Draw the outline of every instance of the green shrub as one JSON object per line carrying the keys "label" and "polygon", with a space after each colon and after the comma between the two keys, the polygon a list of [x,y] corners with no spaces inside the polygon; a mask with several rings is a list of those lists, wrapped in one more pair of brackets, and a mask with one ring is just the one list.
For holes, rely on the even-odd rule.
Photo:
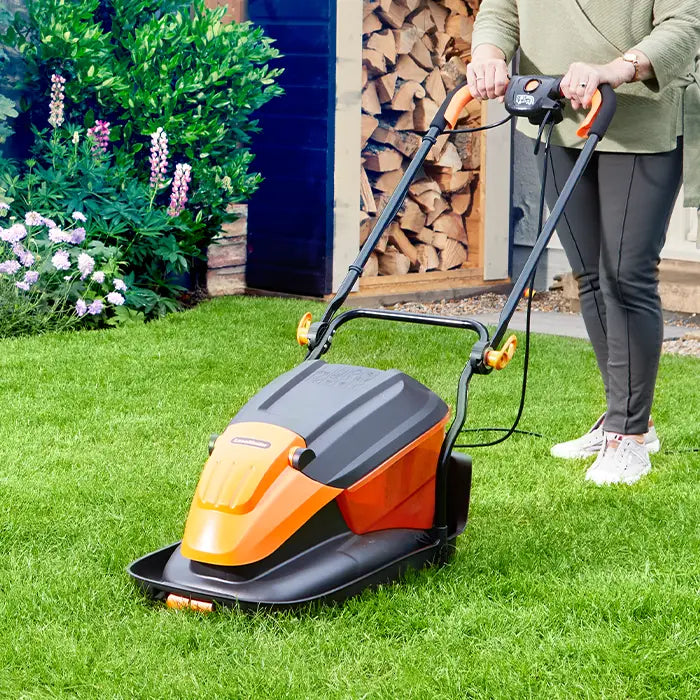
{"label": "green shrub", "polygon": [[186,290],[178,281],[188,271],[191,261],[203,256],[198,244],[203,234],[204,225],[201,211],[195,214],[185,207],[187,197],[171,195],[175,207],[167,207],[155,201],[171,182],[161,170],[167,170],[167,161],[160,170],[158,181],[148,185],[133,177],[132,169],[113,157],[109,124],[100,120],[89,131],[63,122],[64,115],[62,99],[53,99],[51,110],[52,129],[35,132],[34,158],[27,162],[28,169],[20,175],[7,170],[0,175],[0,189],[12,204],[15,214],[21,218],[31,211],[79,211],[85,213],[88,238],[118,252],[118,257],[130,271],[126,279],[130,289],[128,303],[147,316],[159,316],[178,308],[177,298]]}
{"label": "green shrub", "polygon": [[[185,264],[200,255],[229,216],[225,210],[230,203],[247,199],[259,185],[261,175],[248,171],[253,157],[248,147],[257,127],[253,112],[282,91],[274,82],[280,71],[267,66],[278,54],[261,30],[248,23],[222,24],[225,8],[207,10],[203,0],[115,0],[101,3],[96,0],[28,0],[28,18],[16,17],[4,34],[4,43],[16,47],[27,63],[23,108],[41,130],[47,125],[46,97],[52,73],[66,77],[66,114],[84,129],[94,127],[98,119],[111,123],[111,148],[114,154],[113,176],[101,175],[92,185],[103,190],[89,201],[101,201],[104,208],[105,232],[111,242],[128,244],[135,261],[136,276],[147,270],[151,278],[138,281],[143,287],[161,294],[155,279],[166,281],[172,274],[160,264],[164,256]],[[153,223],[154,214],[140,199],[150,174],[148,138],[161,127],[168,134],[171,164],[190,163],[193,186],[187,212],[171,227],[170,238],[161,235],[160,222]],[[33,176],[45,178],[46,197],[68,184],[60,171],[43,166]],[[151,204],[167,206],[167,193],[162,187]],[[122,187],[121,201],[109,202],[110,187]],[[35,151],[36,158],[50,163],[55,154]],[[129,241],[130,230],[139,230],[138,241]],[[154,237],[160,260],[152,261]],[[69,185],[78,197],[80,180]],[[12,196],[16,198],[20,189],[15,185]],[[157,227],[157,237],[150,234]]]}

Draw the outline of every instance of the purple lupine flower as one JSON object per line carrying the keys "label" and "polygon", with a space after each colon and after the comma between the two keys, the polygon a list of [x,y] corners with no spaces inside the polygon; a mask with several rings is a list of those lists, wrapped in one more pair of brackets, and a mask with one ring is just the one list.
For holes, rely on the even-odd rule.
{"label": "purple lupine flower", "polygon": [[52,74],[51,79],[51,95],[49,124],[55,129],[61,126],[64,121],[65,83],[67,79],[57,74]]}
{"label": "purple lupine flower", "polygon": [[161,187],[165,181],[165,173],[167,169],[168,157],[168,141],[166,132],[160,127],[151,135],[151,143],[149,160],[151,169],[150,174],[150,186],[155,189]]}
{"label": "purple lupine flower", "polygon": [[118,291],[126,291],[127,289],[127,285],[120,279],[114,279],[113,282],[114,289]]}
{"label": "purple lupine flower", "polygon": [[187,199],[188,187],[191,180],[191,166],[188,164],[178,164],[176,167],[170,200],[170,204],[167,211],[170,216],[174,218],[180,215],[184,209]]}
{"label": "purple lupine flower", "polygon": [[110,303],[116,306],[120,306],[124,304],[125,300],[123,296],[119,293],[115,291],[116,292],[111,292],[106,296],[106,300]]}
{"label": "purple lupine flower", "polygon": [[71,265],[68,252],[64,250],[60,250],[54,254],[51,261],[56,270],[66,270],[70,269]]}
{"label": "purple lupine flower", "polygon": [[88,312],[88,307],[85,301],[81,297],[76,303],[76,313],[79,318],[83,316]]}
{"label": "purple lupine flower", "polygon": [[105,154],[109,143],[110,131],[110,123],[107,121],[97,120],[94,126],[88,129],[87,134],[93,143],[92,150],[93,154]]}
{"label": "purple lupine flower", "polygon": [[84,227],[77,227],[71,232],[69,241],[71,244],[78,245],[84,241],[86,237],[86,231]]}
{"label": "purple lupine flower", "polygon": [[103,284],[105,280],[105,273],[102,271],[96,271],[92,276],[92,280],[99,284]]}
{"label": "purple lupine flower", "polygon": [[0,263],[0,273],[11,275],[15,274],[20,268],[20,263],[15,260],[8,260]]}
{"label": "purple lupine flower", "polygon": [[38,212],[32,211],[28,211],[25,216],[25,226],[39,226],[43,224],[43,218]]}
{"label": "purple lupine flower", "polygon": [[72,214],[72,218],[77,221],[85,222],[88,220],[87,219],[83,213],[79,211],[74,211]]}
{"label": "purple lupine flower", "polygon": [[95,300],[87,307],[87,312],[91,315],[95,316],[100,314],[104,308],[104,303],[100,300]]}
{"label": "purple lupine flower", "polygon": [[6,229],[0,229],[0,239],[11,244],[17,243],[21,240],[26,237],[27,233],[25,226],[23,224],[17,223]]}
{"label": "purple lupine flower", "polygon": [[81,253],[78,258],[78,268],[81,274],[79,279],[83,280],[93,272],[95,265],[95,260],[89,255],[85,253]]}

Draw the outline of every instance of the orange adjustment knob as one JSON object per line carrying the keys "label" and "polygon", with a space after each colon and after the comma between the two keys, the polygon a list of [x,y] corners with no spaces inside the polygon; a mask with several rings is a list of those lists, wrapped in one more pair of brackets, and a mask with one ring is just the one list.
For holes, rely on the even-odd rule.
{"label": "orange adjustment knob", "polygon": [[173,594],[169,594],[166,600],[167,607],[173,609],[190,609],[201,612],[212,612],[213,608],[213,604],[211,602],[198,600],[193,598]]}
{"label": "orange adjustment knob", "polygon": [[299,345],[304,346],[308,345],[309,342],[308,338],[308,334],[312,321],[312,314],[308,312],[303,316],[298,325],[296,334],[296,338]]}
{"label": "orange adjustment knob", "polygon": [[506,341],[500,350],[488,350],[485,355],[485,364],[497,370],[500,370],[505,368],[513,357],[517,347],[517,339],[515,335],[511,335]]}

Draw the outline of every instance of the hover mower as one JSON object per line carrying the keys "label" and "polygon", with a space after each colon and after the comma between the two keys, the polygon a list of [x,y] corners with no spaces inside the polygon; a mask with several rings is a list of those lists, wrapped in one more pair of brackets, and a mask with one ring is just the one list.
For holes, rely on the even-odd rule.
{"label": "hover mower", "polygon": [[[197,487],[181,541],[140,558],[129,566],[129,573],[148,596],[166,601],[169,606],[209,610],[216,605],[289,607],[320,600],[342,600],[370,586],[393,581],[408,569],[447,562],[467,521],[472,470],[471,457],[452,451],[465,421],[470,378],[506,367],[516,350],[516,336],[510,336],[499,350],[510,320],[574,188],[616,111],[614,91],[602,85],[578,134],[586,140],[576,164],[522,272],[506,302],[493,335],[476,320],[371,309],[340,310],[375,246],[403,203],[411,183],[438,136],[454,125],[471,96],[466,84],[448,94],[406,172],[321,320],[313,324],[308,313],[299,325],[297,340],[309,350],[304,362],[266,386],[246,404],[210,446],[210,456]],[[432,391],[405,373],[323,362],[339,327],[359,318],[447,327],[473,332],[477,338],[458,383],[455,414],[451,422],[448,405]],[[560,79],[543,76],[522,76],[511,79],[505,101],[508,112],[543,125],[562,120]]]}

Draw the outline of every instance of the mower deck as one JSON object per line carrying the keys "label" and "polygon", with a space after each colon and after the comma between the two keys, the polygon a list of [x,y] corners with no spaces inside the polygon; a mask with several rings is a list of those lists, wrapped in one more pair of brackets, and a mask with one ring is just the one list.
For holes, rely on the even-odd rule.
{"label": "mower deck", "polygon": [[[444,555],[438,539],[430,530],[410,529],[387,529],[359,535],[349,531],[336,503],[331,502],[306,523],[288,542],[262,561],[247,565],[230,567],[210,565],[188,559],[181,554],[180,541],[133,561],[128,570],[146,596],[159,600],[165,599],[171,594],[222,605],[237,605],[245,609],[264,607],[278,608],[291,607],[321,600],[339,602],[367,588],[396,580],[409,569],[419,569],[439,562]],[[472,465],[468,455],[456,453],[450,461],[450,543],[464,530],[467,521]]]}

